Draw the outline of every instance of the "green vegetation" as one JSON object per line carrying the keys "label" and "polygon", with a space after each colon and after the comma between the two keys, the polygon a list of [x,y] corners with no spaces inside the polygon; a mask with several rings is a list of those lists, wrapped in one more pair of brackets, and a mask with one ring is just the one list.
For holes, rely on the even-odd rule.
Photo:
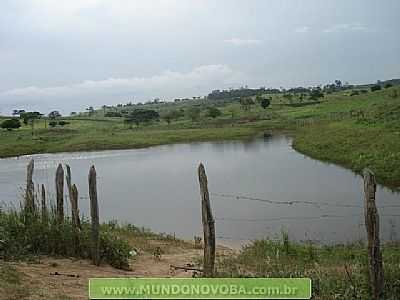
{"label": "green vegetation", "polygon": [[[357,172],[368,166],[376,173],[379,182],[395,188],[400,187],[400,124],[400,89],[397,81],[379,82],[375,85],[354,86],[344,85],[338,80],[334,84],[308,89],[301,87],[283,91],[272,89],[245,89],[226,91],[215,91],[209,95],[207,99],[177,99],[173,102],[163,102],[158,99],[148,103],[118,105],[114,107],[104,106],[98,110],[89,107],[86,112],[69,117],[60,117],[57,111],[51,113],[53,119],[43,118],[37,112],[34,119],[28,119],[20,129],[11,131],[0,130],[0,157],[49,152],[75,151],[136,148],[173,143],[250,138],[266,130],[290,130],[294,138],[294,148],[315,158],[340,164]],[[28,113],[22,112],[21,116],[24,121]],[[387,88],[376,89],[375,86]]]}
{"label": "green vegetation", "polygon": [[[287,233],[282,233],[282,240],[257,240],[244,247],[237,257],[221,258],[218,262],[219,277],[307,277],[312,279],[313,299],[369,299],[368,264],[366,246],[360,242],[346,245],[315,245],[310,242],[300,243],[290,242]],[[382,247],[383,260],[385,268],[385,299],[395,299],[400,293],[400,270],[398,266],[400,261],[399,244],[389,243]]]}
{"label": "green vegetation", "polygon": [[[70,218],[66,218],[62,224],[58,223],[55,213],[53,209],[49,212],[43,218],[36,212],[32,214],[22,211],[13,210],[0,210],[0,259],[7,261],[24,260],[31,259],[45,255],[56,257],[64,257],[91,258],[91,228],[90,221],[84,218],[81,220],[81,230],[77,232],[74,230],[72,222]],[[130,224],[121,225],[114,221],[110,222],[104,223],[100,225],[100,253],[101,261],[119,269],[129,270],[129,261],[132,257],[131,252],[134,248],[144,251],[152,253],[155,246],[148,241],[150,240],[170,241],[182,247],[189,246],[184,242],[176,239],[172,235],[154,233],[144,228],[140,228]],[[77,250],[72,245],[78,245]]]}
{"label": "green vegetation", "polygon": [[21,124],[19,120],[15,118],[11,118],[13,119],[8,119],[2,122],[1,124],[1,128],[5,129],[9,131],[14,130],[12,129],[17,129],[21,127]]}
{"label": "green vegetation", "polygon": [[[79,248],[76,252],[73,246],[76,242],[74,230],[70,219],[66,219],[63,223],[59,224],[53,211],[46,215],[46,218],[41,218],[36,212],[32,214],[22,211],[11,210],[0,212],[0,257],[6,260],[11,260],[42,255],[87,258],[91,257],[90,248],[91,226],[87,220],[82,220],[82,229],[78,233],[78,240]],[[130,248],[128,243],[110,230],[106,223],[101,227],[100,246],[101,260],[117,268],[126,269],[129,267],[128,261]]]}

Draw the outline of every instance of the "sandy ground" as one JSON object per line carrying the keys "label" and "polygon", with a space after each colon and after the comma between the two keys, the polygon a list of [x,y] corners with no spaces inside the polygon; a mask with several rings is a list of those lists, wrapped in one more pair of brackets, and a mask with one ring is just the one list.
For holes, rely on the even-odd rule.
{"label": "sandy ground", "polygon": [[[135,259],[130,261],[130,266],[133,271],[127,271],[119,270],[107,265],[93,266],[89,260],[43,258],[38,262],[32,263],[22,262],[9,264],[15,267],[19,273],[23,275],[23,289],[29,289],[29,295],[23,299],[88,299],[88,279],[96,277],[192,277],[193,271],[175,270],[169,266],[182,266],[195,265],[202,255],[202,250],[194,249],[177,248],[172,254],[161,255],[161,259],[156,259],[152,254],[139,254]],[[217,256],[232,255],[234,251],[224,247],[218,247],[217,252]],[[8,295],[0,294],[0,299],[14,299],[12,295]]]}

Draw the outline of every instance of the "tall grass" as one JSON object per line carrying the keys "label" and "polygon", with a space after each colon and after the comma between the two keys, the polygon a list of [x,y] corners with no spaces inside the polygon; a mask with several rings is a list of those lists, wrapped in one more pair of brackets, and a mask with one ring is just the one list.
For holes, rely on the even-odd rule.
{"label": "tall grass", "polygon": [[[65,218],[63,223],[58,223],[55,212],[52,208],[43,219],[37,212],[29,213],[23,210],[9,209],[4,211],[0,211],[0,258],[7,260],[15,260],[34,256],[43,255],[84,258],[91,258],[91,229],[90,224],[86,218],[81,221],[81,230],[75,229],[70,218]],[[124,269],[128,269],[129,265],[128,261],[131,249],[127,241],[114,232],[108,225],[104,224],[101,226],[100,239],[100,246],[101,260],[117,268]]]}
{"label": "tall grass", "polygon": [[[257,240],[244,247],[237,257],[222,258],[217,264],[220,277],[277,277],[281,278],[302,277],[312,278],[313,299],[370,299],[368,276],[368,266],[366,246],[361,242],[344,245],[338,245],[322,246],[305,243],[289,242],[287,233],[282,233],[282,240]],[[382,247],[385,277],[385,299],[397,299],[400,294],[400,258],[399,243],[390,243]]]}

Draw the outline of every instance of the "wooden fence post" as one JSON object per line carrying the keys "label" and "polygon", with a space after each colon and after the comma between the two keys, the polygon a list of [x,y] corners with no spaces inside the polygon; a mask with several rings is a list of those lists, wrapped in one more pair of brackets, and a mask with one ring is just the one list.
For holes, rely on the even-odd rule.
{"label": "wooden fence post", "polygon": [[71,212],[73,231],[74,239],[73,243],[74,251],[76,255],[79,255],[80,251],[80,240],[79,233],[81,229],[80,218],[79,219],[78,198],[78,190],[75,184],[71,187],[70,201],[71,205]]}
{"label": "wooden fence post", "polygon": [[69,195],[70,200],[71,198],[72,189],[71,178],[71,170],[69,165],[67,163],[66,166],[66,179],[67,187]]}
{"label": "wooden fence post", "polygon": [[95,265],[99,266],[100,262],[99,249],[99,212],[97,196],[96,171],[94,165],[90,169],[88,178],[89,184],[90,209],[91,214],[92,236],[92,260]]}
{"label": "wooden fence post", "polygon": [[71,211],[72,221],[73,225],[76,229],[81,230],[81,226],[79,214],[78,201],[78,190],[75,184],[74,183],[71,189]]}
{"label": "wooden fence post", "polygon": [[58,223],[62,223],[64,219],[64,171],[61,164],[59,164],[56,173],[56,177],[55,181],[56,187],[56,197],[57,205],[56,210]]}
{"label": "wooden fence post", "polygon": [[79,216],[78,201],[78,191],[76,185],[72,185],[72,183],[71,170],[69,165],[66,165],[66,180],[69,196],[71,208],[71,216],[73,227],[80,230],[81,229]]}
{"label": "wooden fence post", "polygon": [[214,277],[215,255],[215,223],[212,214],[209,196],[207,178],[204,167],[201,162],[198,169],[198,174],[200,186],[201,199],[202,209],[202,218],[204,237],[204,273],[203,273],[205,277]]}
{"label": "wooden fence post", "polygon": [[46,193],[44,184],[42,184],[41,187],[41,212],[42,222],[46,223],[48,218],[47,208],[46,199]]}
{"label": "wooden fence post", "polygon": [[26,212],[31,213],[35,212],[34,193],[34,185],[32,177],[33,177],[34,165],[34,161],[35,160],[31,159],[27,167],[27,178],[26,189],[25,204],[25,208]]}
{"label": "wooden fence post", "polygon": [[369,279],[372,295],[372,299],[376,300],[383,299],[384,289],[384,274],[383,270],[382,257],[380,249],[379,228],[379,217],[375,203],[376,183],[374,173],[368,169],[363,170],[364,183],[365,203],[365,220],[368,242]]}

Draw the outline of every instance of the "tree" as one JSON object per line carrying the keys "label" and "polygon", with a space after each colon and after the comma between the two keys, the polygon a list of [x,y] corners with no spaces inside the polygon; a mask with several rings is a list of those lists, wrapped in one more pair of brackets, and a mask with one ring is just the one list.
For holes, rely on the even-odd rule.
{"label": "tree", "polygon": [[118,112],[108,111],[110,112],[106,112],[105,117],[122,117],[122,114]]}
{"label": "tree", "polygon": [[104,117],[106,114],[106,112],[107,106],[105,105],[102,106],[103,112]]}
{"label": "tree", "polygon": [[243,110],[248,111],[251,109],[251,105],[255,104],[254,103],[254,101],[250,98],[241,98],[240,101],[241,106]]}
{"label": "tree", "polygon": [[386,84],[385,84],[384,88],[386,89],[392,87],[393,85],[389,83],[388,83]]}
{"label": "tree", "polygon": [[341,89],[342,88],[342,84],[341,80],[335,80],[335,84],[338,89]]}
{"label": "tree", "polygon": [[25,125],[28,125],[30,122],[32,129],[32,135],[34,135],[34,124],[36,119],[39,119],[44,115],[39,112],[23,112],[25,113],[20,114],[20,118],[22,118]]}
{"label": "tree", "polygon": [[139,128],[140,123],[149,122],[157,120],[160,118],[159,113],[153,110],[143,109],[135,109],[125,118],[125,122],[129,124],[135,123]]}
{"label": "tree", "polygon": [[313,89],[312,90],[310,93],[309,99],[312,100],[316,101],[320,98],[324,97],[324,95],[321,90],[322,89],[318,87]]}
{"label": "tree", "polygon": [[58,122],[59,125],[63,127],[64,126],[69,124],[70,123],[62,120]]}
{"label": "tree", "polygon": [[208,111],[207,115],[212,118],[216,118],[222,115],[222,113],[218,108],[214,107],[208,107],[207,109]]}
{"label": "tree", "polygon": [[375,85],[370,88],[371,92],[377,91],[382,89],[383,88],[379,85]]}
{"label": "tree", "polygon": [[265,109],[270,106],[271,100],[268,98],[262,98],[260,102],[261,107],[264,109]]}
{"label": "tree", "polygon": [[14,109],[12,113],[13,116],[19,116],[23,113],[25,113],[25,110],[20,110]]}
{"label": "tree", "polygon": [[168,124],[169,125],[172,121],[177,119],[181,117],[182,115],[182,113],[178,110],[170,110],[166,112],[161,116]]}
{"label": "tree", "polygon": [[15,118],[11,118],[13,119],[8,119],[2,122],[1,124],[1,128],[6,129],[9,131],[14,130],[12,129],[17,129],[21,127],[21,124],[19,120]]}
{"label": "tree", "polygon": [[53,120],[57,118],[61,117],[61,115],[59,111],[53,111],[48,114],[49,119],[52,119]]}
{"label": "tree", "polygon": [[288,94],[284,94],[283,97],[288,100],[289,103],[292,103],[293,99],[293,95],[289,93]]}
{"label": "tree", "polygon": [[193,122],[197,121],[199,119],[201,110],[200,109],[199,107],[193,106],[191,107],[187,110],[187,114],[188,116],[192,121]]}
{"label": "tree", "polygon": [[94,108],[91,106],[85,109],[89,112],[88,113],[89,117],[93,115],[94,113]]}

